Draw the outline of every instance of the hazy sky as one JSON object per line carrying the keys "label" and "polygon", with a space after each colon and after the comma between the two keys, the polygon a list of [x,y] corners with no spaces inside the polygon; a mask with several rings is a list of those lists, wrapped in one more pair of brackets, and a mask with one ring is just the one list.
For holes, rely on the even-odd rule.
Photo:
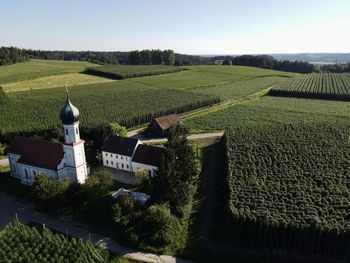
{"label": "hazy sky", "polygon": [[210,0],[69,0],[0,0],[0,46],[14,46],[26,48],[53,50],[92,50],[125,51],[137,49],[172,49],[179,53],[200,54],[282,53],[315,52],[350,52],[350,0]]}

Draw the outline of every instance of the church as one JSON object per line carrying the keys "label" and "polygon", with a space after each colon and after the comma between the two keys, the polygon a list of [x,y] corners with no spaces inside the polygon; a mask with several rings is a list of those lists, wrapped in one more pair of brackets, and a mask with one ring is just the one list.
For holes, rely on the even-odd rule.
{"label": "church", "polygon": [[23,184],[32,185],[37,174],[42,173],[54,179],[62,179],[69,178],[73,181],[83,184],[90,172],[86,162],[84,142],[80,137],[79,126],[79,111],[70,101],[67,93],[66,101],[60,112],[60,118],[62,122],[64,131],[64,144],[32,138],[16,136],[12,142],[8,150],[8,157],[11,169],[11,176],[20,179]]}

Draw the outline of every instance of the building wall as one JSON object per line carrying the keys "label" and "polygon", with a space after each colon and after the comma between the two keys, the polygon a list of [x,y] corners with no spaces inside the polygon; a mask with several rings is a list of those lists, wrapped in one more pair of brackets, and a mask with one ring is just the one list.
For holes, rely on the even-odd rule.
{"label": "building wall", "polygon": [[69,144],[79,142],[80,140],[79,122],[75,122],[75,123],[68,125],[63,125],[64,129],[64,139],[65,143]]}
{"label": "building wall", "polygon": [[103,164],[104,166],[114,168],[123,170],[128,171],[132,171],[131,158],[132,157],[117,154],[108,152],[102,151],[102,156]]}
{"label": "building wall", "polygon": [[18,178],[21,178],[21,174],[18,167],[17,162],[21,155],[10,153],[8,154],[8,158],[11,170],[11,176]]}
{"label": "building wall", "polygon": [[132,162],[133,171],[132,169],[132,171],[136,173],[139,169],[144,169],[149,172],[150,176],[152,176],[152,177],[156,175],[156,171],[158,170],[158,167],[145,164],[134,162]]}
{"label": "building wall", "polygon": [[35,176],[40,173],[42,173],[53,179],[58,179],[58,172],[56,171],[43,168],[39,167],[36,167],[24,164],[18,163],[17,164],[18,171],[22,183],[28,185],[32,185],[35,180]]}

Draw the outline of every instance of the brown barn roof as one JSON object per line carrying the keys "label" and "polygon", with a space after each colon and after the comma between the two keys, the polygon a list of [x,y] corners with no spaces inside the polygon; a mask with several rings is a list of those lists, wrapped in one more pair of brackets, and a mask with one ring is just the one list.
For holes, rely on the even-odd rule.
{"label": "brown barn roof", "polygon": [[110,135],[104,144],[102,148],[103,151],[122,155],[131,157],[133,155],[135,147],[136,147],[138,140],[130,138],[123,137],[116,135]]}
{"label": "brown barn roof", "polygon": [[52,170],[57,170],[57,166],[61,161],[64,155],[63,147],[60,143],[56,143],[48,141],[30,138],[24,137],[16,136],[12,142],[7,152],[21,155],[19,162],[33,166],[40,167]]}
{"label": "brown barn roof", "polygon": [[170,128],[172,125],[181,124],[182,124],[182,122],[177,114],[172,114],[170,115],[164,116],[156,118],[154,120],[159,126],[162,130],[166,130]]}
{"label": "brown barn roof", "polygon": [[163,148],[139,144],[137,148],[133,158],[132,161],[135,162],[159,167],[163,153],[164,149]]}

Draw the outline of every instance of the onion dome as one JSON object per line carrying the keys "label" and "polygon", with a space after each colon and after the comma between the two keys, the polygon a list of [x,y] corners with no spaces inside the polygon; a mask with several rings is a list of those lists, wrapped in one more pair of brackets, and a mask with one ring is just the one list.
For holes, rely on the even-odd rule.
{"label": "onion dome", "polygon": [[67,94],[67,98],[66,101],[64,105],[61,109],[60,114],[60,118],[63,124],[67,125],[72,124],[75,122],[79,121],[79,111],[70,101]]}

